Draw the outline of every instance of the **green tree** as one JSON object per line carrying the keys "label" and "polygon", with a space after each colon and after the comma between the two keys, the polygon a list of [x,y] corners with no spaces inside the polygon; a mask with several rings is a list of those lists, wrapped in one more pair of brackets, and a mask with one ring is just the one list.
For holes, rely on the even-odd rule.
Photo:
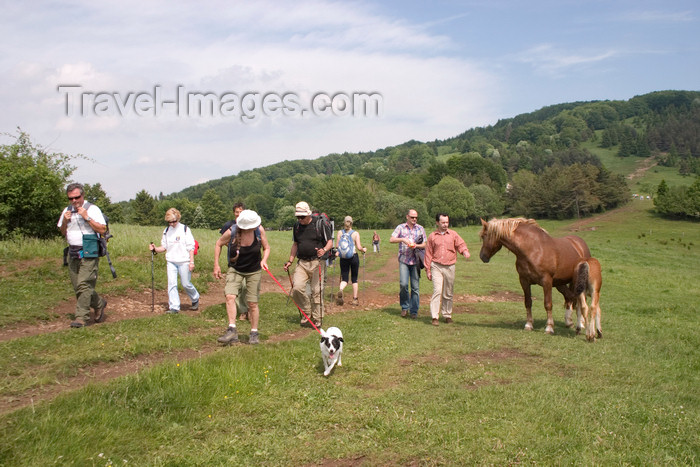
{"label": "green tree", "polygon": [[357,178],[332,175],[321,182],[314,195],[313,204],[318,210],[325,212],[339,225],[344,217],[348,215],[352,216],[356,227],[369,227],[375,225],[377,221],[377,214],[374,208],[374,200],[372,195],[363,180]]}
{"label": "green tree", "polygon": [[156,201],[145,189],[137,193],[135,198],[131,203],[131,221],[138,225],[157,225],[163,223],[157,218]]}
{"label": "green tree", "polygon": [[490,218],[498,216],[502,214],[505,208],[502,198],[490,187],[486,185],[480,184],[469,187],[469,190],[474,197],[475,203],[474,215],[469,219],[475,221],[481,218],[487,220]]}
{"label": "green tree", "polygon": [[42,147],[32,143],[28,134],[20,131],[13,144],[0,146],[0,238],[11,236],[28,236],[44,238],[58,235],[56,223],[63,208],[68,205],[64,187],[75,168],[68,163],[74,157],[59,153],[49,153]]}
{"label": "green tree", "polygon": [[[224,204],[218,194],[214,189],[208,189],[203,195],[199,205],[202,208],[204,217],[206,220],[205,224],[210,228],[219,228],[228,221],[231,216],[230,210]],[[203,224],[202,225],[198,225],[198,227],[205,227]]]}
{"label": "green tree", "polygon": [[465,225],[468,218],[475,216],[475,200],[473,194],[458,180],[452,177],[448,176],[442,179],[438,184],[431,189],[426,202],[430,218],[434,218],[438,213],[443,212],[448,214],[453,225]]}

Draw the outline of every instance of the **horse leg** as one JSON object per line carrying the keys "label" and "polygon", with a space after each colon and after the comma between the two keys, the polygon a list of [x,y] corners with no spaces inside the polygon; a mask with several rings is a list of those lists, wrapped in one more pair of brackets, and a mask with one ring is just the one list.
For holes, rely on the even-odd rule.
{"label": "horse leg", "polygon": [[559,285],[556,289],[564,296],[565,302],[565,325],[570,328],[574,327],[574,323],[572,319],[573,311],[573,307],[575,296],[573,291],[570,286],[566,285]]}
{"label": "horse leg", "polygon": [[554,334],[554,325],[552,313],[552,287],[551,282],[543,282],[544,296],[544,301],[545,309],[547,313],[547,323],[546,327],[545,332],[549,334]]}
{"label": "horse leg", "polygon": [[524,294],[524,303],[526,310],[527,317],[527,321],[524,329],[529,331],[533,330],[532,305],[531,287],[530,283],[525,280],[521,278],[520,280],[521,284]]}
{"label": "horse leg", "polygon": [[602,338],[601,319],[601,311],[599,301],[600,291],[598,287],[597,289],[593,291],[592,302],[592,320],[595,318],[595,324],[596,334],[597,338]]}

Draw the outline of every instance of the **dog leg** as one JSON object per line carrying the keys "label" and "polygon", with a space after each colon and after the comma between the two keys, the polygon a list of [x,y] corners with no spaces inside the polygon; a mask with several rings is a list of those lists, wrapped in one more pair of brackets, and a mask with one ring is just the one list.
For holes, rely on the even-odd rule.
{"label": "dog leg", "polygon": [[329,366],[327,366],[324,372],[324,376],[329,376],[330,373],[338,360],[334,359]]}

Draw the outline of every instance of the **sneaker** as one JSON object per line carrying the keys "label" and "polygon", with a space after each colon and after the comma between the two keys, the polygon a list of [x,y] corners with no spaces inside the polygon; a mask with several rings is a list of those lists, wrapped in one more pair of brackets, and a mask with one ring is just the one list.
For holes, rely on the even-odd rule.
{"label": "sneaker", "polygon": [[228,344],[237,343],[239,340],[237,330],[237,328],[233,327],[228,327],[226,333],[218,338],[217,337],[217,341],[224,344]]}
{"label": "sneaker", "polygon": [[352,305],[355,306],[359,306],[359,302],[358,298],[353,298]]}
{"label": "sneaker", "polygon": [[249,342],[249,344],[256,345],[254,344],[259,344],[259,333],[256,331],[250,333]]}
{"label": "sneaker", "polygon": [[434,318],[432,320],[432,325],[434,326],[438,326],[439,324],[439,323],[438,319]]}
{"label": "sneaker", "polygon": [[180,310],[170,309],[166,311],[166,314],[178,314]]}
{"label": "sneaker", "polygon": [[445,318],[445,322],[448,324],[453,323],[453,321],[451,317],[447,317],[449,318]]}
{"label": "sneaker", "polygon": [[341,291],[339,291],[337,295],[336,301],[336,305],[341,306],[344,304],[343,296],[343,292]]}
{"label": "sneaker", "polygon": [[408,310],[404,309],[402,309],[401,314],[402,317],[406,317],[408,313]]}
{"label": "sneaker", "polygon": [[104,311],[107,305],[107,301],[103,297],[101,305],[95,310],[95,321],[96,323],[100,323],[104,321],[105,317],[105,315]]}
{"label": "sneaker", "polygon": [[191,309],[193,311],[197,311],[199,308],[199,300],[197,300],[192,302]]}

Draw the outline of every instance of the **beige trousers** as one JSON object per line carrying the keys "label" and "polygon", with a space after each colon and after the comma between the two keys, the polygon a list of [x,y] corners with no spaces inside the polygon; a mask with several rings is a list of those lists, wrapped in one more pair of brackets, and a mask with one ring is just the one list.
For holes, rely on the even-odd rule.
{"label": "beige trousers", "polygon": [[[308,261],[299,259],[293,275],[293,290],[292,297],[295,302],[311,319],[316,326],[320,325],[323,317],[323,308],[321,302],[321,293],[323,286],[323,281],[325,261],[319,260],[312,260]],[[310,283],[311,297],[311,301],[306,291],[308,282]],[[319,264],[322,266],[319,274]]]}
{"label": "beige trousers", "polygon": [[447,266],[432,262],[431,265],[431,273],[433,285],[433,293],[430,302],[430,310],[433,319],[438,319],[440,311],[444,318],[450,318],[452,313],[453,303],[453,292],[455,276],[455,264]]}

